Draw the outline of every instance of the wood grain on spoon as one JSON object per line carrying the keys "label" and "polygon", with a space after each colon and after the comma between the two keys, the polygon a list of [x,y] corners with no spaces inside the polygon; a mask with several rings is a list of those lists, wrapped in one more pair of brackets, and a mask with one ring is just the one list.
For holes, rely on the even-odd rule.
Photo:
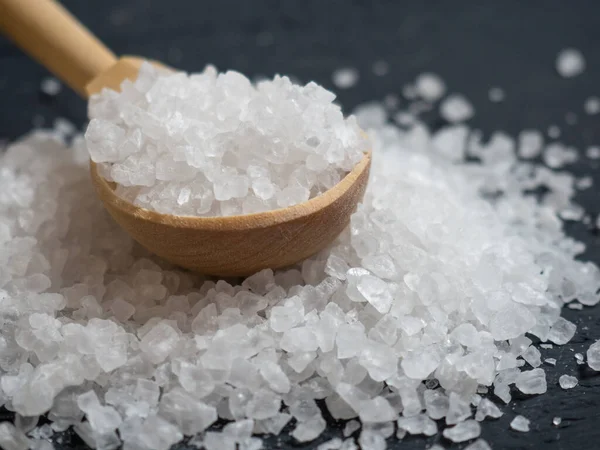
{"label": "wood grain on spoon", "polygon": [[[116,195],[113,184],[108,182],[97,173],[95,164],[91,162],[91,176],[98,196],[115,221],[137,241],[152,252],[177,265],[202,273],[225,276],[247,275],[266,268],[279,268],[289,266],[320,251],[333,241],[349,223],[350,217],[363,196],[368,181],[371,158],[369,151],[356,167],[335,186],[323,194],[308,201],[291,207],[260,213],[237,216],[206,218],[176,216],[158,213],[134,206]],[[135,57],[123,57],[119,59],[98,40],[61,6],[52,0],[0,0],[0,28],[27,52],[72,88],[86,98],[106,88],[118,90],[125,79],[135,80],[144,59]]]}

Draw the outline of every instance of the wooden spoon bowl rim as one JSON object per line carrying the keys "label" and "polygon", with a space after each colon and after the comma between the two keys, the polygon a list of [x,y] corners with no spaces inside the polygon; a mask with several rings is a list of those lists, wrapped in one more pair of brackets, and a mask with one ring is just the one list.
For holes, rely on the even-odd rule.
{"label": "wooden spoon bowl rim", "polygon": [[184,229],[225,230],[243,230],[264,228],[293,220],[310,215],[317,211],[327,208],[343,196],[359,179],[361,174],[371,166],[371,151],[367,151],[360,162],[334,186],[322,194],[307,201],[285,208],[280,208],[264,212],[230,216],[203,217],[187,216],[178,216],[160,213],[136,206],[118,196],[114,191],[116,184],[108,181],[98,174],[95,162],[90,161],[90,170],[92,179],[101,200],[124,213],[138,219],[152,222],[158,224]]}

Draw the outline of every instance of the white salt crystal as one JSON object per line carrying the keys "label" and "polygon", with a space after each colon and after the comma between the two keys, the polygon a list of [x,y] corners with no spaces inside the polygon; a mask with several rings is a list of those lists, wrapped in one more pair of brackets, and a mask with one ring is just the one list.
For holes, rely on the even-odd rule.
{"label": "white salt crystal", "polygon": [[300,442],[304,442],[311,441],[315,439],[324,431],[326,427],[326,423],[324,419],[320,416],[316,416],[304,422],[298,423],[295,429],[291,434],[296,440]]}
{"label": "white salt crystal", "polygon": [[575,324],[561,317],[559,317],[556,322],[552,326],[548,334],[547,339],[554,343],[559,345],[563,345],[569,342],[573,337],[577,328]]}
{"label": "white salt crystal", "polygon": [[60,82],[56,79],[52,77],[48,77],[43,79],[40,85],[40,88],[42,92],[50,96],[54,96],[60,93],[62,86]]}
{"label": "white salt crystal", "polygon": [[429,102],[433,102],[439,100],[444,94],[446,90],[445,82],[437,75],[432,73],[422,73],[416,78],[415,87],[417,92],[420,97]]}
{"label": "white salt crystal", "polygon": [[541,364],[541,354],[538,349],[533,346],[531,346],[527,348],[527,350],[521,355],[533,368],[539,367]]}
{"label": "white salt crystal", "polygon": [[453,392],[451,392],[449,396],[449,405],[448,412],[446,416],[446,423],[449,425],[453,425],[463,421],[471,416],[471,409],[469,403],[463,398],[459,395]]}
{"label": "white salt crystal", "polygon": [[559,378],[559,384],[562,389],[571,389],[578,385],[578,380],[576,377],[567,375],[561,375]]}
{"label": "white salt crystal", "polygon": [[489,100],[493,102],[502,102],[505,98],[505,93],[503,89],[498,87],[491,87],[488,93]]}
{"label": "white salt crystal", "polygon": [[9,422],[5,421],[5,422],[0,423],[0,446],[5,450],[26,450],[30,447],[30,442],[23,432],[17,429]]}
{"label": "white salt crystal", "polygon": [[587,363],[590,368],[597,371],[600,371],[600,340],[592,344],[588,349],[586,353],[587,359]]}
{"label": "white salt crystal", "polygon": [[518,389],[525,394],[541,394],[547,391],[546,377],[544,370],[537,368],[532,370],[519,373],[516,380],[515,384]]}
{"label": "white salt crystal", "polygon": [[585,70],[586,64],[583,54],[578,49],[570,48],[566,48],[559,52],[556,59],[556,70],[563,78],[570,78],[579,75]]}
{"label": "white salt crystal", "polygon": [[332,76],[332,80],[336,87],[343,89],[347,89],[352,87],[358,82],[359,76],[358,70],[354,68],[340,68],[333,72]]}
{"label": "white salt crystal", "polygon": [[492,402],[486,398],[483,398],[477,407],[477,411],[475,417],[476,421],[483,421],[486,417],[497,418],[501,417],[503,414],[497,406]]}
{"label": "white salt crystal", "polygon": [[594,115],[600,113],[600,98],[593,96],[586,99],[584,105],[584,109],[586,113],[590,115]]}
{"label": "white salt crystal", "polygon": [[591,159],[599,159],[600,157],[600,147],[594,146],[590,146],[592,147],[588,147],[586,151],[586,156]]}
{"label": "white salt crystal", "polygon": [[380,434],[378,432],[366,429],[363,429],[359,437],[358,442],[362,450],[386,450],[386,445],[385,438]]}
{"label": "white salt crystal", "polygon": [[544,361],[548,364],[554,366],[556,365],[557,360],[554,358],[546,358]]}
{"label": "white salt crystal", "polygon": [[562,420],[560,417],[554,417],[552,420],[553,425],[558,426],[561,424]]}
{"label": "white salt crystal", "polygon": [[522,432],[529,432],[530,430],[530,420],[521,415],[517,415],[510,423],[510,427],[514,430]]}
{"label": "white salt crystal", "polygon": [[466,421],[459,423],[453,427],[444,429],[443,433],[444,437],[445,437],[453,442],[462,442],[478,437],[481,433],[481,425],[477,421],[473,420],[466,420]]}
{"label": "white salt crystal", "polygon": [[561,133],[561,131],[559,127],[555,125],[552,125],[548,127],[547,132],[548,136],[554,139],[556,139],[560,137]]}
{"label": "white salt crystal", "polygon": [[456,123],[465,121],[472,117],[474,113],[474,108],[465,97],[459,94],[452,94],[443,101],[440,106],[440,113],[444,119],[451,123]]}
{"label": "white salt crystal", "polygon": [[343,430],[343,436],[346,437],[351,436],[355,431],[359,430],[361,426],[360,424],[361,423],[356,420],[351,420],[346,423],[346,424]]}
{"label": "white salt crystal", "polygon": [[520,157],[528,159],[537,157],[542,151],[543,143],[544,139],[542,133],[537,130],[523,130],[519,135],[519,145],[518,150]]}
{"label": "white salt crystal", "polygon": [[140,349],[147,355],[149,359],[155,363],[159,363],[165,360],[174,349],[179,340],[179,334],[170,325],[165,322],[160,322],[148,332],[145,334],[140,343]]}
{"label": "white salt crystal", "polygon": [[492,450],[492,448],[486,441],[482,439],[477,440],[471,444],[465,447],[464,450]]}

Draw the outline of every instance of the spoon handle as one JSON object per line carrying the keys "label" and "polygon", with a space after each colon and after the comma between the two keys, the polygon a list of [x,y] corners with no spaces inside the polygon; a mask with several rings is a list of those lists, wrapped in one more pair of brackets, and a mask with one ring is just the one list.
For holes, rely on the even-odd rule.
{"label": "spoon handle", "polygon": [[82,96],[86,96],[84,86],[94,78],[117,62],[116,56],[60,4],[53,0],[0,0],[0,30],[26,52]]}

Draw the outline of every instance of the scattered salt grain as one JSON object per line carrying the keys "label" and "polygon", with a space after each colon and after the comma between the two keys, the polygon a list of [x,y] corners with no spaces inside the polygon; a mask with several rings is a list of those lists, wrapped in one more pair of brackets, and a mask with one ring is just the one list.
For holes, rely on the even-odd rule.
{"label": "scattered salt grain", "polygon": [[511,421],[510,426],[513,430],[521,432],[529,432],[530,430],[530,420],[520,415],[518,415]]}
{"label": "scattered salt grain", "polygon": [[554,417],[552,420],[553,425],[555,426],[559,426],[561,424],[562,420],[560,417]]}
{"label": "scattered salt grain", "polygon": [[430,102],[434,102],[440,99],[445,94],[446,88],[445,84],[441,78],[437,75],[432,73],[422,73],[416,78],[415,85],[416,90],[419,96],[426,101]]}
{"label": "scattered salt grain", "polygon": [[341,68],[334,71],[332,75],[332,80],[336,87],[343,89],[347,89],[352,87],[356,85],[359,79],[359,73],[357,69],[353,68]]}
{"label": "scattered salt grain", "polygon": [[575,359],[578,365],[580,365],[584,363],[584,358],[583,354],[579,353],[575,353],[574,356]]}
{"label": "scattered salt grain", "polygon": [[30,441],[20,429],[19,431],[16,427],[7,421],[0,423],[0,447],[4,450],[25,450],[29,449],[30,445]]}
{"label": "scattered salt grain", "polygon": [[464,450],[492,450],[492,448],[486,441],[482,439],[477,440],[471,444],[465,447]]}
{"label": "scattered salt grain", "polygon": [[556,70],[563,78],[570,78],[579,75],[585,70],[586,64],[583,54],[578,49],[570,48],[566,48],[559,52],[556,59]]}
{"label": "scattered salt grain", "polygon": [[529,371],[520,372],[517,376],[515,383],[516,387],[524,394],[541,394],[546,392],[547,388],[546,378],[544,370],[537,368]]}
{"label": "scattered salt grain", "polygon": [[505,94],[504,90],[498,87],[491,87],[488,93],[489,100],[493,102],[502,102],[505,98]]}
{"label": "scattered salt grain", "polygon": [[40,85],[40,90],[45,94],[49,96],[54,96],[59,94],[62,89],[61,83],[56,79],[52,77],[48,77],[43,79]]}
{"label": "scattered salt grain", "polygon": [[556,139],[560,137],[561,133],[561,131],[559,127],[555,125],[552,125],[548,127],[547,132],[548,136],[553,139]]}
{"label": "scattered salt grain", "polygon": [[578,385],[578,380],[576,377],[567,375],[561,375],[559,379],[559,384],[562,389],[571,389]]}
{"label": "scattered salt grain", "polygon": [[451,428],[445,428],[442,435],[453,442],[463,442],[478,437],[481,433],[481,425],[477,421],[473,420],[468,420],[457,424]]}
{"label": "scattered salt grain", "polygon": [[587,363],[590,368],[596,371],[600,371],[600,340],[598,340],[589,347],[586,353],[587,359]]}
{"label": "scattered salt grain", "polygon": [[529,159],[537,157],[541,153],[543,146],[544,139],[542,133],[537,130],[523,130],[519,135],[519,143],[518,150],[519,154],[522,158]]}
{"label": "scattered salt grain", "polygon": [[600,98],[594,96],[587,98],[584,104],[584,109],[586,113],[590,115],[594,115],[600,113]]}
{"label": "scattered salt grain", "polygon": [[591,146],[586,149],[586,156],[591,159],[600,159],[600,147],[595,146]]}
{"label": "scattered salt grain", "polygon": [[558,361],[554,358],[547,358],[543,361],[546,363],[550,365],[555,366],[557,362]]}
{"label": "scattered salt grain", "polygon": [[450,123],[456,123],[465,121],[471,118],[474,113],[474,109],[470,102],[463,96],[459,94],[451,94],[440,104],[440,115]]}

